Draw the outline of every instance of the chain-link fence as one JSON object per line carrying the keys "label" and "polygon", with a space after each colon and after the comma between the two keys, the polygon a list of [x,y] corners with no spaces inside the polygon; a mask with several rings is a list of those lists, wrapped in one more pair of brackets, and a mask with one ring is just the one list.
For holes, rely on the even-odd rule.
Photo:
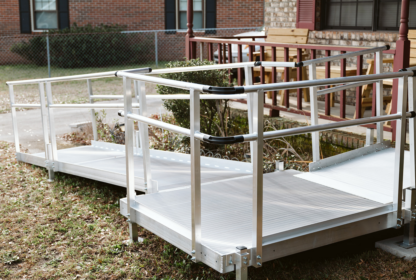
{"label": "chain-link fence", "polygon": [[[100,72],[145,67],[162,68],[170,61],[183,60],[185,56],[185,31],[163,30],[155,30],[151,31],[134,31],[112,32],[107,33],[49,34],[9,36],[0,37],[0,113],[9,111],[10,106],[7,86],[5,85],[5,81],[53,77]],[[229,37],[246,32],[259,30],[259,28],[250,27],[248,28],[194,30],[195,36],[204,37]],[[25,103],[37,100],[37,88],[33,86],[15,88],[17,101],[16,102]],[[61,92],[66,92],[58,102],[87,102],[86,96],[79,97],[76,91],[68,92],[63,85]],[[115,89],[116,85],[99,89],[106,90],[111,94]]]}

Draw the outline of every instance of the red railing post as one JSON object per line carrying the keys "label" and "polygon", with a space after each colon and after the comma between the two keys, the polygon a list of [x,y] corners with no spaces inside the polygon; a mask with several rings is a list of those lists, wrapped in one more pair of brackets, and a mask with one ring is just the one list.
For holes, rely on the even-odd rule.
{"label": "red railing post", "polygon": [[[238,74],[238,85],[241,86],[243,85],[242,77],[243,75],[243,71],[242,73],[243,69],[242,68],[238,68],[237,72]],[[240,44],[238,44],[238,50],[237,59],[240,64],[243,60],[242,59],[242,45]]]}
{"label": "red railing post", "polygon": [[[362,95],[362,86],[358,86],[360,87],[356,87],[356,109],[355,116],[356,114],[356,119],[363,117],[362,115],[361,117],[362,103],[361,105]],[[357,68],[356,72],[357,76],[362,75],[363,60],[363,56],[361,55],[362,56],[357,56]]]}
{"label": "red railing post", "polygon": [[210,61],[214,61],[213,48],[213,43],[209,43],[208,46],[208,60]]}
{"label": "red railing post", "polygon": [[[232,44],[228,44],[228,63],[232,63],[233,62],[232,59]],[[233,83],[232,82],[231,71],[231,69],[228,70],[229,76],[229,84]]]}
{"label": "red railing post", "polygon": [[[298,88],[297,91],[297,109],[302,110],[302,96],[303,88]],[[302,79],[302,67],[298,67],[297,70],[297,81],[301,81]],[[297,51],[297,62],[301,62],[302,60],[302,49],[298,48]]]}
{"label": "red railing post", "polygon": [[[272,83],[276,83],[277,82],[277,78],[276,67],[272,67],[271,70],[271,81]],[[272,106],[277,106],[277,93],[276,91],[272,91]],[[271,109],[269,111],[269,116],[272,117],[279,117],[279,110]],[[276,60],[276,47],[272,47],[272,55],[271,60],[275,62]]]}
{"label": "red railing post", "polygon": [[[250,62],[253,61],[254,55],[253,56],[254,50],[254,46],[249,45],[249,60]],[[254,68],[251,68],[251,72],[253,84],[255,83],[254,76],[254,71],[252,69]]]}
{"label": "red railing post", "polygon": [[222,64],[222,44],[218,43],[218,64]]}
{"label": "red railing post", "polygon": [[193,58],[196,52],[196,44],[193,43],[195,42],[190,42],[190,38],[194,37],[192,26],[193,28],[193,0],[188,0],[187,3],[187,27],[188,27],[186,36],[185,41],[186,39],[185,53],[186,51],[185,55],[188,60]]}
{"label": "red railing post", "polygon": [[[401,16],[399,34],[399,38],[396,44],[396,54],[395,52],[393,71],[396,72],[401,69],[409,67],[410,53],[410,42],[408,38],[408,28],[409,6],[409,0],[402,0],[401,9]],[[398,79],[394,79],[393,83],[391,111],[391,115],[397,113],[397,108],[398,86]],[[392,130],[392,140],[395,141],[396,121],[391,122]]]}
{"label": "red railing post", "polygon": [[[331,93],[325,95],[325,115],[330,116],[331,112],[331,94],[333,97],[333,93]],[[325,77],[326,79],[331,77],[331,63],[329,62],[325,62]],[[331,51],[329,50],[325,50],[325,55],[326,57],[331,56]],[[325,86],[325,88],[329,88],[331,86]]]}
{"label": "red railing post", "polygon": [[[345,118],[346,114],[346,90],[341,90],[340,93],[340,116],[341,118]],[[341,62],[340,77],[345,77],[346,75],[346,59],[342,59]],[[341,55],[342,54],[346,53],[346,51],[341,51]]]}
{"label": "red railing post", "polygon": [[[289,98],[289,90],[285,90],[284,93],[284,105],[287,109],[288,108],[290,107]],[[287,67],[285,67],[284,72],[284,82],[289,82],[289,71],[292,71],[292,69]],[[289,61],[289,48],[285,47],[284,50],[284,61],[287,62]]]}

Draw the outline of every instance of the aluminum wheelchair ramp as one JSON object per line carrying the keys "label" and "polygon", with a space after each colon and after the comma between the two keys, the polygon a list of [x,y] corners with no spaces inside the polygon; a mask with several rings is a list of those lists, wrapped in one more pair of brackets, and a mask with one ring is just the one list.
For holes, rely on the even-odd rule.
{"label": "aluminum wheelchair ramp", "polygon": [[[368,199],[300,178],[301,172],[293,170],[264,174],[263,235],[263,262],[339,241],[386,228],[392,206]],[[252,175],[243,177],[202,184],[202,261],[220,272],[234,271],[234,265],[229,263],[229,259],[234,253],[237,246],[252,244]],[[130,217],[132,221],[147,229],[186,252],[191,254],[191,193],[189,187],[171,192],[150,194],[136,197],[136,204],[131,208]],[[127,215],[126,199],[121,199],[121,214]],[[353,223],[376,217],[377,222],[366,221],[364,227]],[[355,231],[350,230],[342,231],[344,226],[357,227]],[[314,242],[301,242],[302,238],[311,238],[312,235]],[[294,244],[290,244],[294,240],[299,240]],[[339,228],[333,232],[332,228]]]}
{"label": "aluminum wheelchair ramp", "polygon": [[[93,141],[91,146],[83,146],[66,149],[58,150],[58,161],[54,161],[54,171],[62,172],[125,187],[126,185],[126,162],[124,145]],[[158,191],[164,191],[191,185],[190,155],[164,151],[150,150],[151,171],[152,177],[158,188]],[[246,163],[207,157],[202,157],[202,182],[209,182],[247,175],[251,173],[251,165]],[[144,192],[144,178],[142,154],[140,149],[136,149],[134,154],[135,174],[135,188]],[[18,160],[40,166],[46,167],[45,154],[41,153],[33,154],[17,153]]]}

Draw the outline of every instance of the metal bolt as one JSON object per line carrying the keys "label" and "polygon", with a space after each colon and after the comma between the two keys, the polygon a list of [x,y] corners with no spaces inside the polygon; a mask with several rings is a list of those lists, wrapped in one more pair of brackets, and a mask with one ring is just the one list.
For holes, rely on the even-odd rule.
{"label": "metal bolt", "polygon": [[195,254],[196,251],[194,250],[190,253]]}
{"label": "metal bolt", "polygon": [[261,259],[261,256],[259,255],[257,255],[257,259]]}
{"label": "metal bolt", "polygon": [[246,265],[247,265],[247,262],[242,262]]}
{"label": "metal bolt", "polygon": [[243,257],[244,260],[247,260],[247,257]]}
{"label": "metal bolt", "polygon": [[230,265],[233,264],[232,260],[230,260],[229,263]]}
{"label": "metal bolt", "polygon": [[194,261],[197,259],[194,257],[192,257],[191,260]]}
{"label": "metal bolt", "polygon": [[260,262],[257,262],[258,267],[259,266],[263,266],[262,265]]}

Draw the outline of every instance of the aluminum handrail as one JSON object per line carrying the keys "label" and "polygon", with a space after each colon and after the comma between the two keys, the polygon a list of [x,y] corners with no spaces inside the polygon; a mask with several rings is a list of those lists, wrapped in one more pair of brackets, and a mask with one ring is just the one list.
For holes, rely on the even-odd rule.
{"label": "aluminum handrail", "polygon": [[[52,108],[78,109],[80,108],[89,109],[120,109],[124,108],[124,104],[123,103],[105,104],[93,103],[95,104],[51,104],[47,107]],[[132,107],[135,108],[140,108],[139,103],[132,103]]]}
{"label": "aluminum handrail", "polygon": [[[77,75],[59,77],[51,78],[45,78],[28,80],[16,81],[9,81],[5,83],[8,85],[13,85],[34,84],[40,83],[55,82],[61,82],[68,81],[83,80],[87,79],[96,78],[115,77],[114,76],[117,71],[106,71],[108,72],[103,72],[87,74]],[[131,69],[123,70],[127,72],[131,71],[136,72],[138,71],[151,72],[151,68],[141,68],[137,69]]]}
{"label": "aluminum handrail", "polygon": [[[127,114],[127,118],[133,120],[134,120],[154,126],[165,129],[170,131],[189,136],[191,135],[190,129],[188,129],[174,125],[166,123],[162,121],[155,120],[150,118],[135,114],[129,113],[131,114]],[[117,114],[121,117],[125,117],[124,111],[120,110]]]}
{"label": "aluminum handrail", "polygon": [[[222,99],[231,99],[229,98],[238,99],[245,99],[247,98],[247,94],[240,94],[234,95],[231,97],[230,95],[220,94],[207,94],[205,95],[201,95],[201,99],[207,99],[211,100]],[[188,94],[175,94],[173,95],[148,95],[147,94],[146,99],[166,100],[175,99],[177,100],[182,99],[190,99],[190,95]],[[122,95],[91,95],[90,97],[93,99],[122,99],[125,97]]]}
{"label": "aluminum handrail", "polygon": [[11,104],[11,107],[14,108],[39,108],[42,106],[39,104]]}
{"label": "aluminum handrail", "polygon": [[319,96],[324,95],[338,91],[355,87],[363,86],[364,85],[371,84],[378,81],[379,80],[371,80],[369,81],[359,82],[355,83],[351,83],[343,85],[321,90],[317,91],[317,95]]}
{"label": "aluminum handrail", "polygon": [[370,49],[363,50],[352,52],[347,53],[333,56],[324,57],[316,59],[303,61],[303,66],[308,66],[308,65],[320,63],[343,59],[347,58],[354,57],[381,51],[387,50],[391,49],[389,45],[384,45],[386,46],[372,48]]}

